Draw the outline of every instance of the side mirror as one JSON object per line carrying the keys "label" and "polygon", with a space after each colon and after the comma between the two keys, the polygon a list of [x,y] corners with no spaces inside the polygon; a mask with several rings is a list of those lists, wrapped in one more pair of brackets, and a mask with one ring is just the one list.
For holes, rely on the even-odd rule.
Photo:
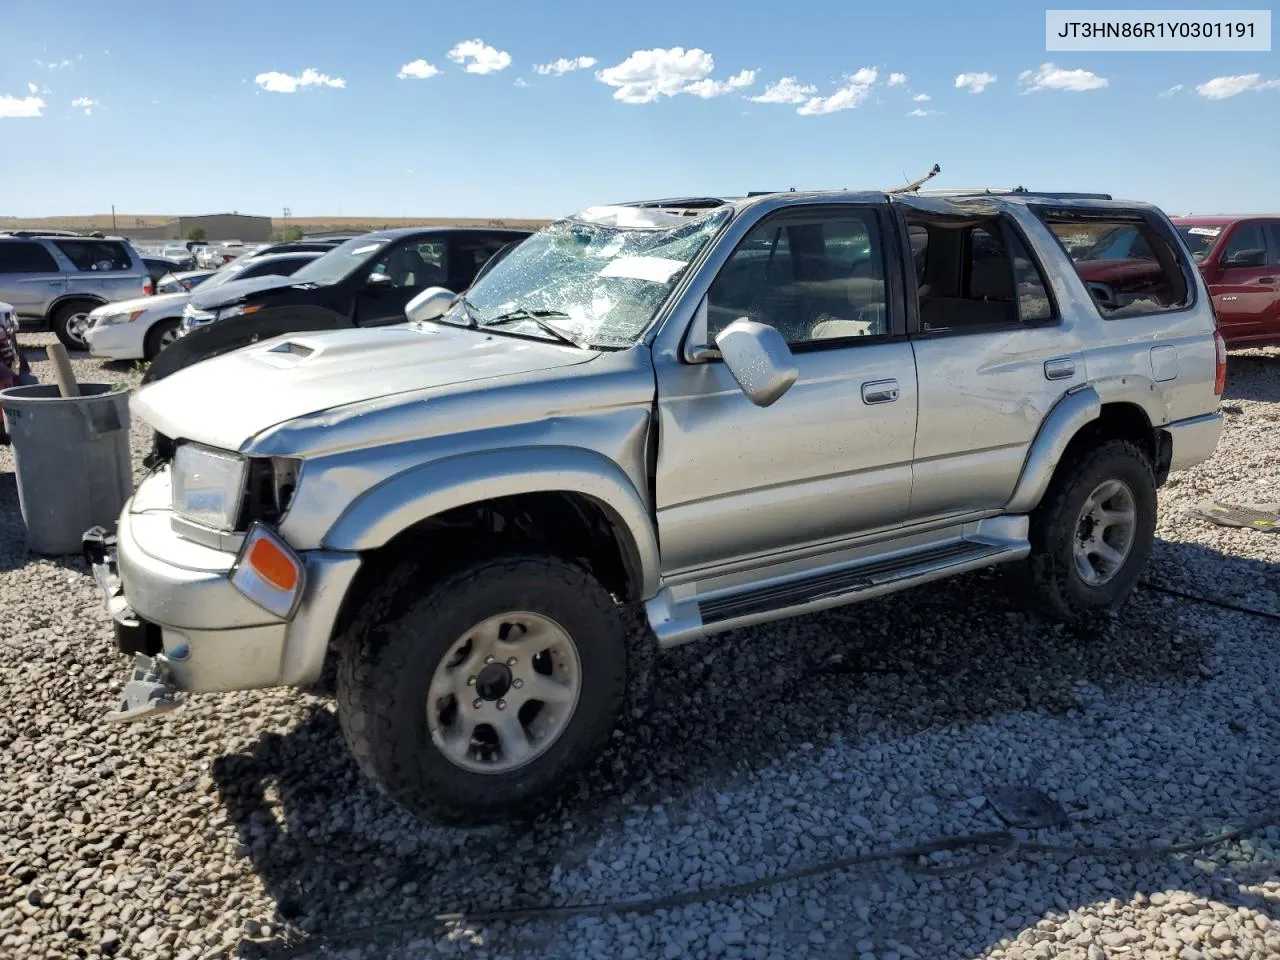
{"label": "side mirror", "polygon": [[798,368],[784,338],[774,327],[749,320],[744,317],[732,322],[716,336],[715,341],[725,365],[748,399],[757,406],[766,407],[777,401],[795,382],[798,376]]}
{"label": "side mirror", "polygon": [[455,293],[446,288],[437,286],[428,288],[417,294],[405,306],[405,316],[410,321],[428,321],[435,320],[446,312],[456,298]]}
{"label": "side mirror", "polygon": [[1238,251],[1222,259],[1222,267],[1259,267],[1264,265],[1266,253],[1265,249],[1249,249]]}
{"label": "side mirror", "polygon": [[368,275],[366,282],[367,289],[376,290],[381,290],[390,289],[393,285],[393,281],[391,277],[382,273],[375,272]]}

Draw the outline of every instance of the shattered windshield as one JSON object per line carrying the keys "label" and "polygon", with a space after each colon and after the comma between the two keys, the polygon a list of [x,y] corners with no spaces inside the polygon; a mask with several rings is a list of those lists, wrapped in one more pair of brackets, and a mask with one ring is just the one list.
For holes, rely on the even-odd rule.
{"label": "shattered windshield", "polygon": [[732,215],[727,205],[695,217],[669,211],[628,207],[596,207],[550,225],[520,243],[461,297],[441,320],[526,335],[565,339],[589,347],[622,348],[638,341],[690,263]]}

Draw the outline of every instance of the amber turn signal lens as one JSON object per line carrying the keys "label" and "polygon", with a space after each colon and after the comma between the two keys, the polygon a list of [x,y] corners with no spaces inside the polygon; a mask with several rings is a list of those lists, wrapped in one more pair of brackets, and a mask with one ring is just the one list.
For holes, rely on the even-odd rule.
{"label": "amber turn signal lens", "polygon": [[292,559],[278,546],[269,539],[260,538],[253,545],[247,558],[250,567],[269,584],[282,591],[292,591],[298,583],[298,571]]}

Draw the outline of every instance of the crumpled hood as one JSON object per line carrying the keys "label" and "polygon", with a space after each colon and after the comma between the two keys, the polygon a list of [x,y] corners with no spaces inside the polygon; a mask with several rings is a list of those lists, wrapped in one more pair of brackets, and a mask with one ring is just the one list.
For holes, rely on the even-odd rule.
{"label": "crumpled hood", "polygon": [[466,382],[488,380],[580,364],[599,354],[551,342],[546,343],[444,325],[405,325],[286,335],[200,362],[139,389],[132,398],[132,413],[169,438],[193,440],[220,448],[238,450],[264,430],[289,420],[353,403]]}
{"label": "crumpled hood", "polygon": [[263,275],[224,283],[210,289],[203,286],[196,287],[191,293],[191,302],[194,307],[201,310],[210,310],[230,304],[256,293],[292,286],[298,281],[289,276],[277,275]]}
{"label": "crumpled hood", "polygon": [[166,294],[160,294],[122,301],[113,301],[93,309],[88,316],[92,317],[111,315],[174,306],[182,306],[192,294],[186,291]]}

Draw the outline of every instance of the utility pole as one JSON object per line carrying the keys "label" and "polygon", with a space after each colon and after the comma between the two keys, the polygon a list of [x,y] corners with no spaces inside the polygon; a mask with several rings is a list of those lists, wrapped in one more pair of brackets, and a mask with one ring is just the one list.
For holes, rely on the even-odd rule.
{"label": "utility pole", "polygon": [[112,231],[113,235],[118,235],[118,230],[116,220],[116,214],[114,205],[113,203],[111,207],[112,217]]}

